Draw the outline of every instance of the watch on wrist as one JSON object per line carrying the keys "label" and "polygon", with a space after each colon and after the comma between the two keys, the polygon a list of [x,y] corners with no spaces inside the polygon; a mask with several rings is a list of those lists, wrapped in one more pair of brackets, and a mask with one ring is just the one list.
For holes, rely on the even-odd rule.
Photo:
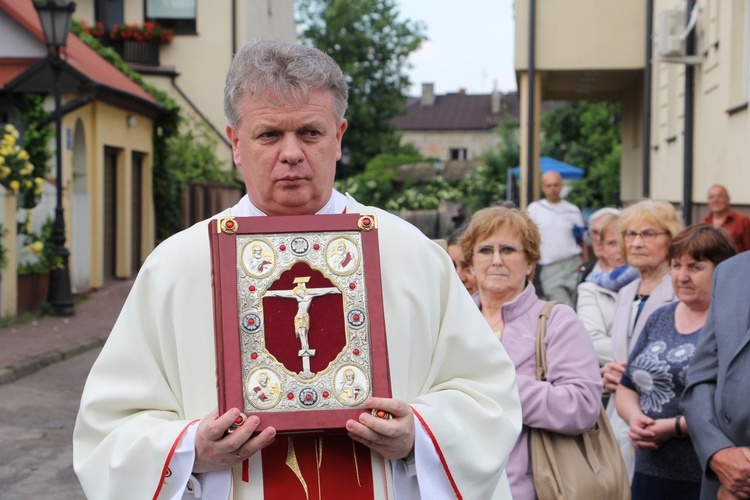
{"label": "watch on wrist", "polygon": [[407,465],[411,465],[415,464],[415,449],[414,446],[411,450],[405,457],[401,458],[402,461]]}

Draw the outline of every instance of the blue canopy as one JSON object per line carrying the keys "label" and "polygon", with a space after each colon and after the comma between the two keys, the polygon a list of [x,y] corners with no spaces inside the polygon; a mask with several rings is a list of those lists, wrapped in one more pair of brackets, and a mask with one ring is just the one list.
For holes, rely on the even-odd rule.
{"label": "blue canopy", "polygon": [[[540,157],[540,169],[542,173],[549,171],[556,171],[561,174],[562,179],[567,180],[579,179],[583,178],[585,173],[584,170],[565,163],[550,157]],[[520,166],[511,169],[514,178],[520,178]]]}

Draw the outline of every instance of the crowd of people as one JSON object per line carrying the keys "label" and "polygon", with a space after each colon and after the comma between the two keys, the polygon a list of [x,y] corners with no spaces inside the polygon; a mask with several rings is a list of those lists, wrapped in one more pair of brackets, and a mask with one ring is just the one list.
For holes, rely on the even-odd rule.
{"label": "crowd of people", "polygon": [[[596,415],[597,406],[591,406],[591,382],[598,386],[628,471],[633,499],[750,498],[750,453],[747,427],[738,427],[750,421],[750,410],[739,413],[729,410],[723,397],[748,379],[740,367],[730,370],[735,379],[727,379],[730,361],[742,356],[750,325],[750,300],[734,295],[734,309],[727,309],[722,299],[713,307],[738,311],[738,319],[726,328],[727,341],[715,326],[716,312],[708,319],[714,293],[712,283],[729,294],[729,278],[714,280],[714,271],[725,260],[736,269],[750,254],[734,255],[747,249],[743,242],[750,237],[750,219],[729,208],[727,188],[715,184],[709,191],[709,213],[701,222],[685,228],[671,203],[646,199],[622,209],[607,207],[591,213],[587,225],[593,258],[580,263],[575,308],[564,308],[572,322],[565,325],[567,341],[558,343],[550,339],[548,355],[561,364],[554,367],[574,378],[556,377],[549,388],[528,390],[534,362],[532,338],[542,301],[560,299],[559,292],[547,293],[554,287],[533,288],[535,265],[543,260],[538,249],[547,247],[570,247],[576,231],[565,220],[559,225],[567,227],[565,239],[532,221],[534,203],[529,206],[529,216],[519,210],[496,207],[477,211],[467,228],[461,228],[462,261],[456,263],[457,269],[476,278],[478,289],[472,296],[516,366],[524,426],[563,432],[569,410],[584,420]],[[514,498],[534,498],[533,481],[529,481],[528,444],[524,442],[525,429],[509,459],[507,469]],[[555,386],[566,387],[568,400],[558,402],[552,396]],[[544,193],[561,203],[558,189],[543,182]],[[549,318],[553,335],[559,316]],[[732,413],[743,422],[730,427]],[[574,426],[569,432],[583,432]]]}
{"label": "crowd of people", "polygon": [[[89,498],[189,498],[536,499],[529,435],[534,428],[574,437],[593,428],[606,408],[636,499],[750,498],[750,399],[742,397],[750,366],[750,283],[741,272],[750,269],[750,253],[734,254],[750,247],[750,220],[730,209],[727,189],[713,185],[709,194],[709,215],[703,223],[685,228],[671,203],[647,199],[622,209],[604,208],[591,215],[588,222],[591,259],[581,210],[563,199],[561,175],[548,171],[541,179],[546,199],[530,204],[527,211],[505,206],[481,209],[449,239],[446,252],[399,218],[334,190],[333,181],[345,131],[348,85],[338,65],[324,52],[294,43],[263,39],[250,41],[233,57],[224,96],[228,138],[248,191],[238,204],[219,215],[226,217],[264,217],[366,213],[377,217],[383,307],[389,363],[390,397],[375,397],[357,381],[364,410],[333,435],[280,435],[257,414],[245,415],[242,407],[218,411],[210,246],[206,220],[163,242],[146,260],[114,328],[86,383],[74,434],[74,467]],[[558,301],[550,313],[543,344],[547,366],[546,377],[538,377],[535,346],[540,313],[548,300]],[[273,400],[296,396],[277,387]],[[268,385],[269,375],[257,375],[258,387]],[[344,377],[351,386],[357,377],[353,370]]]}

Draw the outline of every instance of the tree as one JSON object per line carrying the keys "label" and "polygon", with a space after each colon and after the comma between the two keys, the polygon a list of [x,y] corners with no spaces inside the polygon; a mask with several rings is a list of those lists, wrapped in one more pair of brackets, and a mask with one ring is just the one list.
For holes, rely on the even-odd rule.
{"label": "tree", "polygon": [[399,131],[390,121],[404,109],[406,93],[410,83],[405,71],[409,55],[416,50],[426,38],[423,34],[424,27],[419,23],[399,20],[394,0],[300,0],[301,40],[329,54],[340,66],[350,86],[349,104],[346,116],[350,124],[342,142],[351,150],[351,165],[349,171],[353,174],[362,171],[369,160],[381,153],[395,153],[399,151]]}
{"label": "tree", "polygon": [[495,130],[500,139],[497,145],[485,153],[485,162],[462,180],[459,187],[464,194],[464,202],[474,211],[479,210],[505,198],[507,187],[507,170],[519,165],[520,150],[517,138],[518,124],[515,119],[505,119],[498,124]]}
{"label": "tree", "polygon": [[608,101],[569,101],[562,106],[542,116],[542,134],[541,155],[549,156],[584,169],[587,173],[582,180],[574,182],[566,200],[579,206],[594,208],[619,204],[620,155],[621,149],[621,103]]}

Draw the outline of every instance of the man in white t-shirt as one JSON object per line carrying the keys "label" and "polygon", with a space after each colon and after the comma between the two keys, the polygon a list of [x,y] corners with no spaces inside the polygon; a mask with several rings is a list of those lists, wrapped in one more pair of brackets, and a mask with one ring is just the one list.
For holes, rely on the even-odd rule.
{"label": "man in white t-shirt", "polygon": [[575,307],[579,271],[583,256],[586,261],[586,249],[582,239],[584,223],[580,209],[561,198],[562,178],[558,172],[552,171],[545,173],[542,178],[542,188],[546,199],[530,203],[527,209],[529,215],[539,228],[541,235],[541,251],[539,281],[542,289],[537,292],[546,299],[561,301]]}

